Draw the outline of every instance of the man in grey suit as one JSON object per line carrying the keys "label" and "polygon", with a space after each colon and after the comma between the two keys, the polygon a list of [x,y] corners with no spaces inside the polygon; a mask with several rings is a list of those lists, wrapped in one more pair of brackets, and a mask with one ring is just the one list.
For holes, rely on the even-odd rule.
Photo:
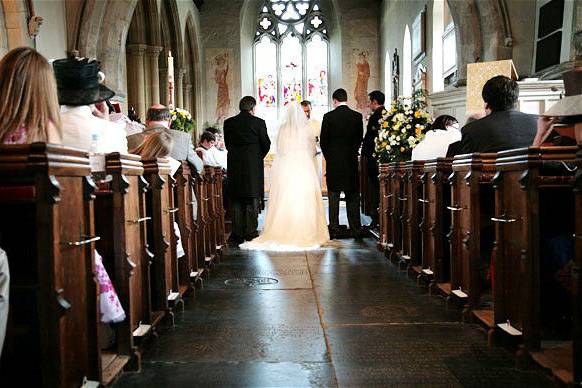
{"label": "man in grey suit", "polygon": [[[165,106],[160,104],[153,104],[148,110],[146,117],[146,128],[143,132],[127,136],[128,148],[130,151],[140,145],[148,134],[164,131],[170,132],[169,126],[170,128],[171,117],[169,109]],[[175,145],[173,148],[169,156],[177,160],[186,160],[195,167],[198,172],[203,171],[203,161],[199,158],[194,149],[191,139],[187,150],[179,150]]]}

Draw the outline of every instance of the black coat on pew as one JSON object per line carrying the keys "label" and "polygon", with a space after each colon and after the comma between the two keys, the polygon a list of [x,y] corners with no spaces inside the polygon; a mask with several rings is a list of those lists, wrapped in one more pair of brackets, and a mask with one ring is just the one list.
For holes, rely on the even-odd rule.
{"label": "black coat on pew", "polygon": [[229,193],[232,198],[262,198],[264,189],[264,167],[263,160],[269,151],[271,142],[268,135],[265,121],[247,112],[242,112],[237,115],[226,120],[224,124],[224,130],[225,144],[228,151],[228,165]]}
{"label": "black coat on pew", "polygon": [[[537,116],[531,115],[514,110],[493,112],[489,115],[481,119],[466,124],[462,129],[462,138],[460,146],[458,149],[458,154],[466,154],[478,152],[483,153],[488,153],[497,152],[510,149],[523,148],[531,145],[535,137],[537,126]],[[449,155],[451,148],[446,156],[455,156]]]}
{"label": "black coat on pew", "polygon": [[326,160],[326,177],[328,190],[335,192],[356,192],[359,190],[358,179],[358,151],[362,142],[363,134],[363,119],[361,114],[344,105],[341,105],[334,110],[324,115],[322,124],[322,128],[320,142],[323,154]]}

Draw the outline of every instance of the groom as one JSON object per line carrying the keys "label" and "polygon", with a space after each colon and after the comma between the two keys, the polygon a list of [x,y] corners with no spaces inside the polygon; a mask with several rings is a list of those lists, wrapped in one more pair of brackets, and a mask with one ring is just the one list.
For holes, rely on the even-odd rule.
{"label": "groom", "polygon": [[231,216],[232,220],[232,232],[229,238],[229,245],[237,246],[245,241],[249,241],[258,236],[257,230],[258,226],[259,202],[264,193],[264,167],[263,160],[269,151],[271,142],[268,135],[265,121],[255,116],[256,99],[250,96],[242,97],[239,106],[241,113],[224,121],[224,138],[226,147],[228,151],[228,181]]}
{"label": "groom", "polygon": [[324,115],[322,125],[320,141],[321,148],[326,161],[326,177],[329,201],[329,218],[330,222],[329,229],[331,238],[337,237],[340,231],[339,218],[339,201],[341,192],[344,192],[346,200],[348,220],[351,231],[353,237],[363,237],[360,218],[360,200],[358,170],[358,151],[362,142],[363,134],[363,119],[361,114],[350,109],[347,105],[347,92],[343,89],[337,89],[332,96],[335,109]]}

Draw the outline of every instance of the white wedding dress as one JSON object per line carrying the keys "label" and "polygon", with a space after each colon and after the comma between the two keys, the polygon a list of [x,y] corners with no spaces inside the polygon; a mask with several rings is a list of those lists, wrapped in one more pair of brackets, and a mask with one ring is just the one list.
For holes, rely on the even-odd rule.
{"label": "white wedding dress", "polygon": [[287,117],[280,127],[277,142],[277,151],[271,171],[271,183],[263,232],[255,239],[240,245],[240,249],[255,250],[286,251],[300,251],[317,249],[329,241],[329,234],[324,209],[317,166],[316,153],[316,141],[306,116],[298,103],[291,103],[288,108]]}

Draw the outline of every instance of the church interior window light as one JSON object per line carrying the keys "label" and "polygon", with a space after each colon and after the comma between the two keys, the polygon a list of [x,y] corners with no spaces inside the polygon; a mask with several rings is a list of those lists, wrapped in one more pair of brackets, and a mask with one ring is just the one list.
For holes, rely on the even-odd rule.
{"label": "church interior window light", "polygon": [[320,121],[329,108],[328,74],[329,64],[328,54],[329,50],[327,22],[318,2],[313,0],[266,0],[259,11],[255,33],[254,62],[255,93],[257,98],[257,114],[266,120],[271,136],[275,136],[279,117],[283,112],[286,105],[293,101],[310,100],[313,109],[312,117]]}

